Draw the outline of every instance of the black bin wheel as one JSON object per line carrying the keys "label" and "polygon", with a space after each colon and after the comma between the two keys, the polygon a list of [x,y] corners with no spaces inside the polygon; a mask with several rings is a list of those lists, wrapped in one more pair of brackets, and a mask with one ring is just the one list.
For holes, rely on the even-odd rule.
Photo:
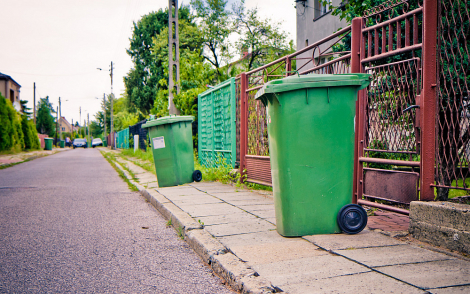
{"label": "black bin wheel", "polygon": [[200,170],[195,170],[192,175],[193,180],[196,182],[200,182],[202,179],[202,174]]}
{"label": "black bin wheel", "polygon": [[339,226],[344,233],[351,234],[356,234],[362,231],[365,227],[367,223],[367,214],[365,210],[360,205],[354,204],[348,204],[341,208],[338,214],[337,221]]}

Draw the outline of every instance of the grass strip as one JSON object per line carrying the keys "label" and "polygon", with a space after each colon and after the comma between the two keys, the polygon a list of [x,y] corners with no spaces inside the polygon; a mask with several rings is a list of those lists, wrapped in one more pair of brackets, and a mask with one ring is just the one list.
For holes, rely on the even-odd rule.
{"label": "grass strip", "polygon": [[105,152],[100,150],[100,152],[103,156],[110,164],[116,171],[123,180],[127,183],[130,190],[133,191],[137,192],[139,191],[137,187],[133,184],[131,183],[122,170],[117,167],[115,163],[115,155],[110,153],[111,152]]}

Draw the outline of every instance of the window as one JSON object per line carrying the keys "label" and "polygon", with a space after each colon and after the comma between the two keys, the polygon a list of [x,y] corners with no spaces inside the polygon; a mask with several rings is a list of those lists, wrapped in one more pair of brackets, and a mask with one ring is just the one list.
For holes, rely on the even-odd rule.
{"label": "window", "polygon": [[328,0],[328,2],[326,5],[322,5],[322,0],[314,0],[314,20],[330,12],[331,10],[329,9],[330,3],[331,5],[331,0]]}
{"label": "window", "polygon": [[62,131],[65,131],[65,127],[62,127]]}

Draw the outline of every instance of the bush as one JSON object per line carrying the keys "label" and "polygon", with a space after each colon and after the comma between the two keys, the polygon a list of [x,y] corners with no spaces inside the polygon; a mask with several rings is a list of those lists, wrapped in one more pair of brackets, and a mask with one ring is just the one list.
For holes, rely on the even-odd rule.
{"label": "bush", "polygon": [[22,129],[21,121],[21,117],[12,106],[11,102],[0,95],[0,151],[7,151],[18,152],[24,149],[24,137]]}

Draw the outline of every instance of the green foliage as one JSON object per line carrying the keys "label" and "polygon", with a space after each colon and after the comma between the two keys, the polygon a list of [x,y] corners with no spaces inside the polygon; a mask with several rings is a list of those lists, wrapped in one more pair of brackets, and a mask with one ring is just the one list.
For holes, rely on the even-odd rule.
{"label": "green foliage", "polygon": [[232,182],[233,178],[230,174],[231,170],[232,170],[232,166],[228,164],[224,158],[219,157],[215,163],[215,167],[207,167],[201,164],[199,160],[195,154],[195,169],[201,171],[203,176],[203,181],[218,181],[224,183]]}
{"label": "green foliage", "polygon": [[30,118],[29,120],[27,115],[23,114],[21,120],[22,131],[24,136],[24,148],[27,149],[32,150],[36,150],[40,149],[40,145],[36,128],[35,129],[34,123]]}
{"label": "green foliage", "polygon": [[[159,86],[158,82],[162,79],[165,68],[160,59],[155,59],[150,49],[153,45],[153,38],[160,34],[163,29],[167,29],[168,23],[168,9],[163,10],[161,9],[156,12],[152,12],[143,16],[136,24],[134,21],[134,29],[132,38],[130,40],[130,47],[127,51],[133,61],[134,66],[127,75],[124,80],[126,86],[127,106],[132,113],[137,109],[141,111],[144,115],[148,115],[153,105]],[[190,15],[188,7],[182,6],[178,11],[179,20],[189,20]],[[168,39],[168,32],[166,36]]]}
{"label": "green foliage", "polygon": [[229,36],[232,32],[233,28],[230,19],[230,13],[227,8],[227,0],[192,0],[191,5],[196,13],[196,19],[198,20],[199,28],[202,32],[204,48],[203,55],[206,60],[213,65],[216,70],[216,75],[218,82],[222,82],[220,69],[223,65],[228,63],[231,58],[230,49]]}
{"label": "green foliage", "polygon": [[249,53],[245,63],[245,70],[248,71],[268,63],[290,53],[291,48],[287,40],[286,33],[281,31],[280,26],[282,22],[274,22],[270,19],[261,19],[259,15],[257,6],[256,8],[245,10],[245,0],[241,1],[233,5],[234,17],[234,25],[240,37],[235,43],[235,47]]}
{"label": "green foliage", "polygon": [[[206,85],[211,83],[216,73],[207,62],[206,64],[199,48],[202,47],[202,37],[201,33],[193,23],[183,20],[179,21],[180,45],[180,94],[174,93],[174,101],[176,106],[182,115],[191,115],[195,116],[197,121],[197,95],[207,90]],[[168,67],[169,63],[168,58],[168,30],[166,27],[154,40],[154,44],[152,51],[156,59],[161,60],[164,66],[164,78],[159,81],[160,89],[157,94],[153,108],[151,112],[159,117],[168,115],[168,73],[169,75]]]}
{"label": "green foliage", "polygon": [[24,149],[24,136],[22,131],[21,120],[21,116],[14,108],[10,101],[6,99],[0,94],[0,151],[7,151],[18,152]]}
{"label": "green foliage", "polygon": [[40,99],[37,108],[38,108],[36,120],[36,128],[38,133],[45,134],[49,135],[49,137],[54,137],[55,135],[56,128],[55,124],[55,120],[51,113],[56,113],[53,109],[52,105],[49,101],[49,97],[48,96]]}

